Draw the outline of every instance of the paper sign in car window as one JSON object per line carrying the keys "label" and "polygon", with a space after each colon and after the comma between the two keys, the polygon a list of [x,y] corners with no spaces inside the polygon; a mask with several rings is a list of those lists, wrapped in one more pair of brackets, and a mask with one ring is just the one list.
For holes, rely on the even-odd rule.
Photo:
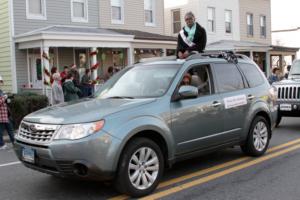
{"label": "paper sign in car window", "polygon": [[247,99],[246,95],[237,95],[239,96],[235,96],[224,98],[225,109],[229,109],[232,108],[242,106],[247,104]]}

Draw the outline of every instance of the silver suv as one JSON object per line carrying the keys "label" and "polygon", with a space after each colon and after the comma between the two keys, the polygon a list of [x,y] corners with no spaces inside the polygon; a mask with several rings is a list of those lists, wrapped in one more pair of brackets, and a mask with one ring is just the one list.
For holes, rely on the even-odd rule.
{"label": "silver suv", "polygon": [[278,99],[279,109],[276,124],[278,127],[281,121],[282,117],[286,116],[289,117],[300,117],[300,60],[296,60],[293,64],[290,70],[288,77],[288,79],[280,81],[281,82],[276,82],[272,85],[277,88],[278,94]]}
{"label": "silver suv", "polygon": [[25,117],[19,129],[16,139],[15,151],[19,159],[28,167],[49,174],[64,177],[76,177],[84,179],[109,180],[113,181],[118,191],[136,197],[144,196],[150,193],[157,187],[166,167],[172,166],[175,162],[220,149],[237,145],[241,146],[242,151],[251,156],[260,156],[264,154],[268,147],[277,114],[276,95],[261,71],[249,58],[228,53],[219,54],[198,54],[190,56],[187,60],[176,60],[176,58],[162,58],[157,61],[144,62],[122,70],[101,87],[93,97],[40,110]]}

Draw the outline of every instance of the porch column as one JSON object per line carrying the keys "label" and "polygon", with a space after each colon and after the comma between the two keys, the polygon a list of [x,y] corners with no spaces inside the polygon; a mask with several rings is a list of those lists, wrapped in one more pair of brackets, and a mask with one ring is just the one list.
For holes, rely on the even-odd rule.
{"label": "porch column", "polygon": [[48,98],[51,105],[52,102],[52,93],[51,88],[52,90],[50,79],[51,73],[50,69],[50,65],[49,60],[50,62],[49,51],[49,47],[42,47],[41,50],[42,59],[43,67],[42,66],[44,76],[42,77],[44,77],[43,82],[44,80],[43,86],[44,84],[44,93]]}
{"label": "porch column", "polygon": [[90,55],[91,65],[91,69],[93,69],[92,76],[92,80],[95,80],[97,78],[98,74],[98,65],[99,65],[97,61],[97,48],[93,47],[94,48],[90,48]]}
{"label": "porch column", "polygon": [[45,83],[49,83],[50,85],[50,75],[49,77],[50,71],[49,55],[49,47],[43,47],[42,52],[44,67],[45,70],[44,71],[45,76],[44,77],[44,81]]}
{"label": "porch column", "polygon": [[128,58],[128,64],[129,66],[134,64],[134,48],[133,47],[129,47],[127,50]]}
{"label": "porch column", "polygon": [[250,59],[253,60],[254,60],[253,51],[250,51]]}
{"label": "porch column", "polygon": [[162,56],[165,57],[167,56],[167,49],[165,48],[162,49],[163,53]]}
{"label": "porch column", "polygon": [[270,61],[271,60],[270,51],[267,51],[266,54],[266,59],[265,57],[266,63],[266,74],[268,78],[271,74],[271,72],[270,72],[272,67]]}

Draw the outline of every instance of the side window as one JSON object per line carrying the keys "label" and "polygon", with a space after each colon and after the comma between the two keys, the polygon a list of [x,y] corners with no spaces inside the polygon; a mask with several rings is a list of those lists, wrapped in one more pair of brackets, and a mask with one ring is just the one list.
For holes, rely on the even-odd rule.
{"label": "side window", "polygon": [[248,82],[250,87],[255,87],[260,85],[264,83],[264,80],[261,73],[259,71],[254,65],[248,64],[239,64],[240,68],[245,76]]}
{"label": "side window", "polygon": [[210,69],[208,65],[203,65],[201,66],[196,66],[188,70],[184,75],[181,81],[180,86],[185,85],[190,85],[198,88],[199,94],[199,96],[203,96],[212,94],[212,87],[210,75]]}
{"label": "side window", "polygon": [[216,75],[215,80],[217,80],[219,93],[220,91],[221,93],[225,92],[228,92],[242,89],[244,88],[244,84],[242,76],[237,67],[233,64],[227,63],[223,63],[225,64],[214,64],[214,67]]}

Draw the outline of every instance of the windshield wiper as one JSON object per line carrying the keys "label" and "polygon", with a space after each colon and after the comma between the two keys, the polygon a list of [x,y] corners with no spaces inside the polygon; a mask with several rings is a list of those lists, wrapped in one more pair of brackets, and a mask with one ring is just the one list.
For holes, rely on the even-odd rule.
{"label": "windshield wiper", "polygon": [[294,74],[290,74],[293,75],[300,75],[300,73],[292,73]]}
{"label": "windshield wiper", "polygon": [[108,97],[108,99],[134,99],[134,97],[124,96],[111,96],[113,97]]}

